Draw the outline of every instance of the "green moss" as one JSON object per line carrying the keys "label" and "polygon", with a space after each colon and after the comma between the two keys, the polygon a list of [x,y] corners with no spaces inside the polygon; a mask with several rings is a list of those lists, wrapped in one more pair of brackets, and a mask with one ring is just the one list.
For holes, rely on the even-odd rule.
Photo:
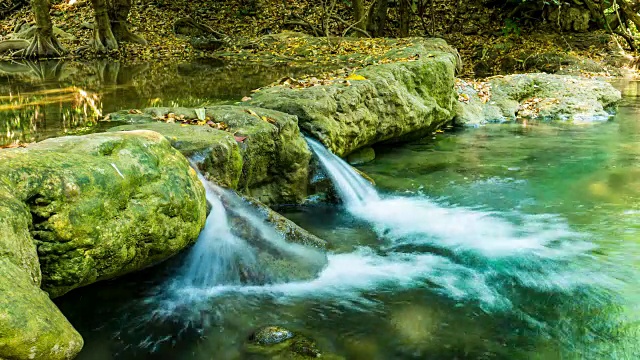
{"label": "green moss", "polygon": [[302,130],[317,138],[336,154],[344,156],[360,148],[380,142],[403,141],[425,136],[453,118],[456,95],[454,89],[454,75],[458,60],[457,53],[442,41],[414,39],[412,46],[394,50],[387,54],[389,58],[417,58],[412,61],[404,61],[368,66],[358,72],[367,80],[355,80],[346,85],[342,83],[298,89],[292,89],[282,86],[278,86],[263,90],[253,95],[250,105],[277,110],[297,116]]}
{"label": "green moss", "polygon": [[187,157],[193,159],[201,170],[207,177],[223,186],[234,189],[238,187],[243,165],[242,156],[240,149],[232,134],[206,126],[184,126],[161,122],[120,126],[110,129],[110,131],[125,131],[146,129],[160,133],[178,150]]}
{"label": "green moss", "polygon": [[31,220],[29,209],[24,203],[15,198],[4,184],[6,180],[0,180],[0,243],[0,359],[71,359],[82,349],[83,341],[81,337],[51,301],[48,295],[39,288],[41,279],[40,268],[35,245],[32,240],[29,231]]}
{"label": "green moss", "polygon": [[0,260],[0,314],[0,358],[7,359],[71,359],[80,351],[83,345],[82,337],[75,330],[67,320],[51,301],[46,293],[38,288],[25,270],[17,266],[3,257]]}
{"label": "green moss", "polygon": [[43,275],[43,288],[53,296],[59,296],[74,288],[141,269],[168,258],[195,241],[204,224],[206,213],[205,191],[185,158],[157,133],[138,131],[52,139],[25,148],[0,151],[0,182],[10,184],[15,198],[27,207],[31,215],[31,235],[36,245]]}
{"label": "green moss", "polygon": [[[301,203],[307,195],[307,184],[311,154],[299,130],[296,117],[277,111],[252,107],[224,105],[206,107],[206,115],[215,121],[225,123],[228,127],[228,131],[221,131],[205,126],[181,126],[177,124],[156,123],[140,124],[115,127],[111,131],[147,129],[159,132],[169,139],[174,147],[187,156],[197,158],[198,166],[212,180],[223,186],[238,190],[255,197],[266,203]],[[161,108],[144,109],[157,113]],[[237,142],[234,135],[243,140]],[[188,115],[188,110],[181,111]]]}

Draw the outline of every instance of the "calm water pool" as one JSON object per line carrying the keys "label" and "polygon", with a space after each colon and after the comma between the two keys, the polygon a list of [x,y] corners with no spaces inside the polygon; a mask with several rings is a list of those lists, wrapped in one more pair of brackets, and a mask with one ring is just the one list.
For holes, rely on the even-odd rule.
{"label": "calm water pool", "polygon": [[[324,353],[353,359],[640,359],[640,103],[637,98],[640,83],[618,83],[626,96],[617,116],[608,122],[579,126],[556,124],[508,124],[456,131],[402,146],[376,148],[376,160],[359,168],[376,180],[379,192],[389,200],[359,216],[342,206],[322,205],[281,208],[283,213],[303,227],[327,240],[332,248],[328,268],[315,281],[204,295],[197,306],[178,310],[172,317],[157,318],[157,294],[182,264],[184,256],[140,273],[76,290],[55,301],[86,340],[80,359],[260,359],[244,353],[242,344],[254,328],[275,323],[313,338]],[[103,109],[140,107],[159,96],[150,88],[131,86],[128,93],[113,96],[100,91]],[[177,97],[165,96],[162,101],[182,101]],[[450,234],[439,234],[440,229],[456,229]],[[0,114],[0,123],[13,117]],[[192,99],[204,98],[201,93],[193,93]]]}
{"label": "calm water pool", "polygon": [[47,138],[69,134],[80,134],[101,131],[115,125],[98,121],[101,115],[123,109],[139,109],[155,106],[200,106],[206,104],[237,102],[252,90],[268,84],[284,77],[298,77],[314,71],[314,65],[296,64],[276,64],[270,65],[251,63],[231,64],[211,59],[205,59],[189,63],[149,64],[126,65],[105,60],[85,63],[56,60],[37,62],[26,61],[0,62],[0,147],[43,140]]}

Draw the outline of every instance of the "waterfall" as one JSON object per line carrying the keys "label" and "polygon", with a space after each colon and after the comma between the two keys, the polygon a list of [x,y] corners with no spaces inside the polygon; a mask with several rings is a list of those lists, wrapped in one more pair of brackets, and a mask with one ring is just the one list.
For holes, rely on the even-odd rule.
{"label": "waterfall", "polygon": [[188,289],[209,289],[218,286],[276,283],[314,277],[326,264],[326,255],[319,250],[294,243],[287,242],[284,234],[280,233],[266,220],[266,216],[234,192],[220,187],[208,181],[198,171],[198,176],[206,191],[206,198],[211,207],[206,223],[195,244],[190,250],[178,277],[173,281],[172,288],[181,291]]}
{"label": "waterfall", "polygon": [[582,236],[570,230],[566,222],[551,215],[531,215],[514,213],[504,214],[470,208],[441,205],[425,196],[412,196],[380,195],[372,185],[358,174],[352,167],[315,140],[307,138],[309,146],[332,181],[337,192],[345,204],[347,211],[356,217],[368,221],[389,249],[439,249],[449,253],[458,254],[462,253],[480,255],[486,258],[498,259],[517,256],[531,259],[533,255],[540,259],[561,258],[582,253],[593,248],[593,244],[577,240]]}
{"label": "waterfall", "polygon": [[321,165],[334,184],[337,192],[348,208],[359,206],[371,201],[379,200],[379,197],[374,187],[366,180],[356,173],[350,165],[329,151],[320,143],[313,139],[307,137],[306,140],[309,146],[319,159]]}
{"label": "waterfall", "polygon": [[179,277],[180,287],[209,288],[219,285],[238,284],[242,281],[241,274],[255,268],[256,262],[256,254],[246,241],[232,233],[227,212],[219,195],[221,189],[208,181],[198,172],[198,176],[205,188],[207,201],[211,206],[211,210],[206,220],[205,226],[187,257],[183,268]]}

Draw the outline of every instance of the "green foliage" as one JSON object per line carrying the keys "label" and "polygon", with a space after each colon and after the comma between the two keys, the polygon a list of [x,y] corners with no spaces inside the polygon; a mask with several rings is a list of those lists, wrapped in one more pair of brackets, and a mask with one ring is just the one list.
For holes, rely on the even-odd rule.
{"label": "green foliage", "polygon": [[509,18],[505,20],[504,27],[501,29],[503,36],[508,36],[512,34],[515,34],[515,36],[519,37],[521,33],[521,29],[517,22],[514,20]]}

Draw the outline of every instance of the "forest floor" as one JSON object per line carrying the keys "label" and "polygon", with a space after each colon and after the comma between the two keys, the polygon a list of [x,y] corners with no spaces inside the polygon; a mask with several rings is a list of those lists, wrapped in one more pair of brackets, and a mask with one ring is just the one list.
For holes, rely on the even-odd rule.
{"label": "forest floor", "polygon": [[[287,19],[299,19],[308,24],[322,23],[321,16],[307,0],[298,0],[289,2],[273,1],[262,1],[260,9],[254,12],[246,8],[242,0],[218,1],[177,1],[161,0],[149,1],[135,0],[130,16],[133,31],[143,36],[149,42],[148,46],[125,44],[110,56],[128,63],[160,63],[188,61],[199,58],[219,58],[235,61],[291,62],[296,61],[320,63],[344,61],[344,54],[378,55],[385,50],[387,40],[362,38],[355,41],[341,42],[327,38],[327,44],[315,46],[310,52],[292,53],[290,48],[270,45],[274,34],[286,30],[311,32],[309,26],[292,25]],[[493,20],[491,10],[480,8],[465,8],[462,13],[457,9],[453,19],[449,5],[441,5],[440,22],[413,24],[411,36],[437,35],[459,50],[463,64],[460,76],[466,78],[478,78],[507,73],[541,71],[603,77],[624,75],[635,76],[634,57],[624,52],[615,38],[603,32],[593,32],[577,34],[527,31],[513,26],[505,27],[503,22]],[[53,0],[51,13],[53,24],[69,34],[60,40],[70,52],[68,57],[82,60],[97,57],[90,52],[79,53],[74,51],[89,43],[91,32],[85,25],[93,22],[93,12],[89,0]],[[176,35],[173,26],[174,20],[189,16],[226,35],[228,44],[216,52],[197,50],[192,47],[188,38]],[[19,10],[0,24],[0,39],[6,37],[20,21],[32,21],[33,17],[29,7]],[[342,34],[348,25],[337,20],[325,27],[333,34]],[[389,35],[396,35],[393,24],[397,23],[391,11]],[[348,13],[337,13],[347,19]]]}

